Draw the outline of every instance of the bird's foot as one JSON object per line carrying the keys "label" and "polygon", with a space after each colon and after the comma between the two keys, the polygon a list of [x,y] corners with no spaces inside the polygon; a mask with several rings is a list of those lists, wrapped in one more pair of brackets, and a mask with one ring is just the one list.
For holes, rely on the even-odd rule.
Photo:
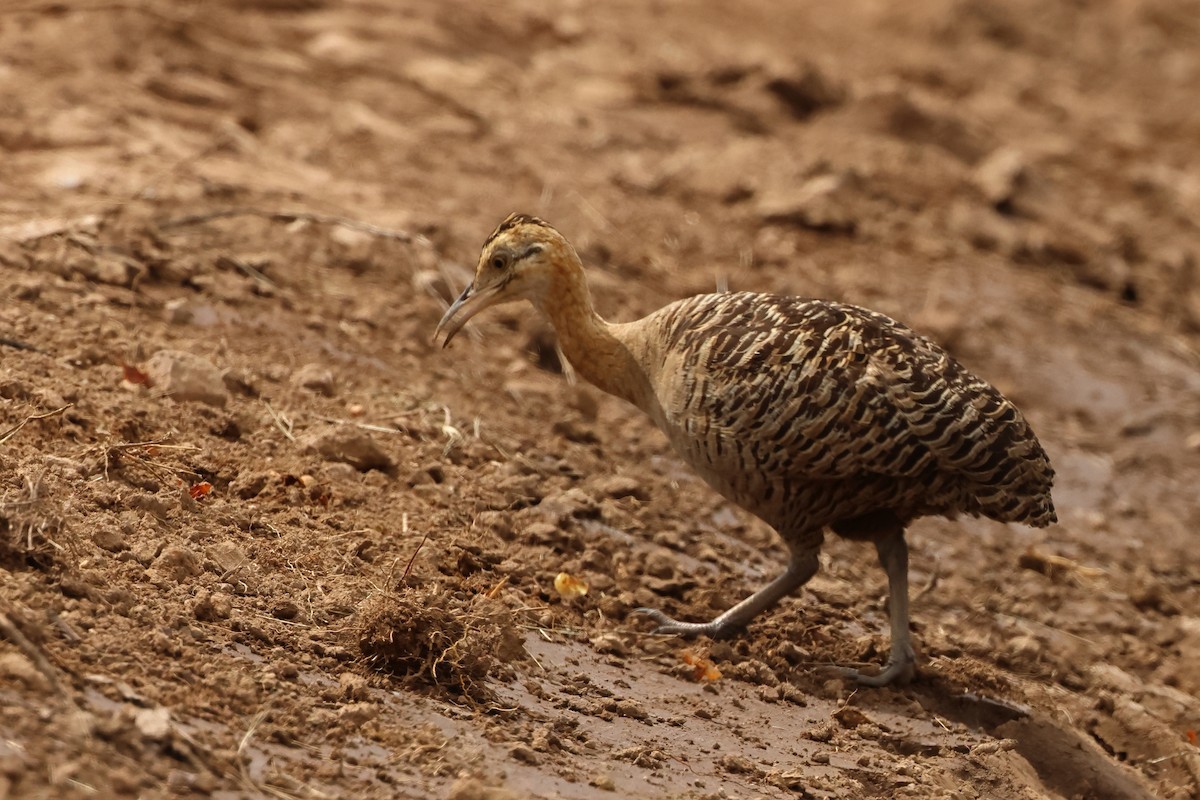
{"label": "bird's foot", "polygon": [[678,621],[659,610],[650,608],[637,608],[634,612],[648,617],[654,621],[657,625],[651,633],[660,634],[672,634],[690,638],[701,636],[707,636],[714,639],[728,637],[737,631],[742,626],[719,617],[707,623],[695,623]]}
{"label": "bird's foot", "polygon": [[912,682],[916,676],[915,658],[892,660],[877,674],[865,674],[854,668],[846,667],[835,667],[836,672],[844,677],[852,679],[862,685],[876,688],[894,684],[899,685],[906,685]]}

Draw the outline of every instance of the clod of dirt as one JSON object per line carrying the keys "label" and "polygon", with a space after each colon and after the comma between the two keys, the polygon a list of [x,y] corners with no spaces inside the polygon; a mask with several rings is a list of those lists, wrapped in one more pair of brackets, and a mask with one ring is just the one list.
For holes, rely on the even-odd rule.
{"label": "clod of dirt", "polygon": [[640,480],[631,475],[610,475],[598,479],[593,482],[594,489],[600,495],[615,499],[619,499],[631,497],[643,502],[649,500],[650,495],[644,480]]}
{"label": "clod of dirt", "polygon": [[814,65],[806,63],[792,68],[775,70],[767,82],[766,87],[795,119],[804,120],[824,109],[839,105],[844,101],[846,94],[844,87],[830,79]]}
{"label": "clod of dirt", "polygon": [[503,788],[487,786],[472,778],[462,778],[455,782],[447,796],[447,800],[519,800],[530,795],[521,795]]}
{"label": "clod of dirt", "polygon": [[393,594],[373,596],[358,611],[357,638],[362,659],[374,670],[408,678],[413,682],[433,687],[477,701],[486,701],[491,693],[484,684],[486,678],[505,675],[508,662],[525,657],[522,641],[510,611],[497,601],[482,595],[451,594],[438,584],[411,588],[403,587]]}
{"label": "clod of dirt", "polygon": [[858,225],[857,197],[861,194],[861,179],[853,172],[848,171],[840,173],[820,175],[812,178],[795,188],[780,189],[764,194],[758,204],[757,213],[765,223],[795,225],[817,231],[829,233],[853,234]]}
{"label": "clod of dirt", "polygon": [[313,434],[307,439],[306,449],[317,453],[327,460],[350,464],[362,473],[374,469],[390,474],[395,471],[395,461],[366,432],[351,428],[334,428]]}
{"label": "clod of dirt", "polygon": [[311,363],[303,366],[295,372],[292,378],[293,385],[310,392],[323,396],[332,397],[335,392],[335,380],[332,371],[319,364]]}
{"label": "clod of dirt", "polygon": [[919,99],[904,91],[885,90],[862,98],[857,104],[857,114],[861,115],[864,127],[871,128],[908,142],[939,147],[967,163],[976,163],[989,149],[988,138],[982,131],[964,121],[954,109],[924,99]]}
{"label": "clod of dirt", "polygon": [[229,618],[232,613],[232,598],[223,593],[212,593],[207,590],[200,589],[192,605],[192,612],[196,619],[206,622],[214,622]]}
{"label": "clod of dirt", "polygon": [[146,371],[157,390],[179,401],[195,401],[219,407],[225,406],[228,395],[220,370],[204,358],[187,352],[161,349],[152,356],[146,366]]}
{"label": "clod of dirt", "polygon": [[1009,205],[1027,178],[1028,167],[1026,157],[1018,150],[1011,148],[1000,148],[987,156],[975,169],[971,181],[993,207],[1000,209]]}
{"label": "clod of dirt", "polygon": [[1149,794],[1125,769],[1106,758],[1098,747],[1075,732],[1043,719],[1025,718],[1004,723],[995,730],[996,735],[1015,739],[1017,752],[1031,764],[1048,787],[1069,797],[1091,797],[1100,800],[1148,800]]}
{"label": "clod of dirt", "polygon": [[199,557],[193,551],[177,545],[169,545],[163,549],[148,571],[153,573],[155,577],[176,582],[182,582],[199,574],[201,570]]}
{"label": "clod of dirt", "polygon": [[0,655],[0,680],[7,681],[17,681],[34,690],[43,691],[49,688],[49,684],[46,678],[29,659],[19,653],[9,652]]}

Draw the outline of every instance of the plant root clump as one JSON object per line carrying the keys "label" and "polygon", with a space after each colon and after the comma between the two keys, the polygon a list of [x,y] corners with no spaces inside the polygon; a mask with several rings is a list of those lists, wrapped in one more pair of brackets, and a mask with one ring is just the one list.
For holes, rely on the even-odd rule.
{"label": "plant root clump", "polygon": [[490,678],[510,675],[509,663],[524,657],[523,643],[511,611],[500,602],[484,595],[449,591],[435,584],[416,587],[402,586],[393,593],[376,595],[366,601],[359,610],[356,634],[360,654],[364,662],[374,671],[405,678],[409,684],[429,686],[477,702],[490,702],[492,694],[484,682]]}

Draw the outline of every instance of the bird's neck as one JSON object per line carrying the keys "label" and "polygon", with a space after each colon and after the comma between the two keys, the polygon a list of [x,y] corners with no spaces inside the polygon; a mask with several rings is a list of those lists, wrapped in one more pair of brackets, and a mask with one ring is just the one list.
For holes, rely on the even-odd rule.
{"label": "bird's neck", "polygon": [[561,350],[578,374],[602,390],[640,406],[645,402],[648,384],[645,374],[621,333],[623,326],[609,324],[595,311],[581,264],[565,264],[558,270],[545,300],[537,304],[556,330]]}

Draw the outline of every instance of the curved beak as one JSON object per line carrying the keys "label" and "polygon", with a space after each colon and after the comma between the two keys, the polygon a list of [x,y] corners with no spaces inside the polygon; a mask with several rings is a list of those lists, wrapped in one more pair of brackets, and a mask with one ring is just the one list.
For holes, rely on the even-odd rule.
{"label": "curved beak", "polygon": [[444,331],[446,335],[442,345],[444,349],[454,337],[472,317],[491,305],[499,287],[495,285],[477,293],[473,290],[473,284],[469,284],[447,310],[436,327],[434,337],[435,342]]}

